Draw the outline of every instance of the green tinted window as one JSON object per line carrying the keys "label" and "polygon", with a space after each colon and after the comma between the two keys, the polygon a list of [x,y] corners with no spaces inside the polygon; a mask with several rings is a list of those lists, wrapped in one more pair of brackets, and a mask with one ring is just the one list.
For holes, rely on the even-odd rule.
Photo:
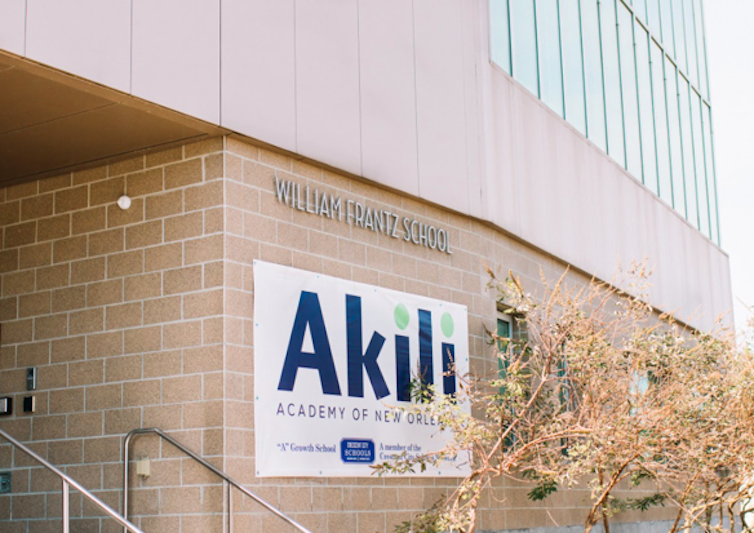
{"label": "green tinted window", "polygon": [[633,8],[636,15],[638,17],[642,20],[647,21],[647,9],[646,0],[633,0],[632,5],[633,3]]}
{"label": "green tinted window", "polygon": [[691,113],[689,97],[689,83],[684,77],[679,75],[678,79],[679,99],[679,109],[681,125],[684,178],[686,189],[686,198],[687,218],[695,227],[699,228],[697,195],[693,149],[694,151],[691,124]]}
{"label": "green tinted window", "polygon": [[630,12],[620,0],[618,6],[618,26],[621,82],[625,139],[626,167],[632,175],[642,181],[642,161],[637,90],[636,66],[634,52],[634,35],[633,18]]}
{"label": "green tinted window", "polygon": [[696,27],[694,21],[693,5],[692,0],[686,0],[684,3],[684,30],[685,30],[688,65],[687,76],[693,86],[698,86],[699,84],[697,54],[696,37]]}
{"label": "green tinted window", "polygon": [[706,181],[706,173],[704,161],[704,148],[701,118],[701,99],[697,92],[692,89],[690,93],[691,117],[691,121],[693,140],[693,146],[694,162],[696,174],[696,184],[699,213],[699,228],[702,233],[711,238],[711,234],[708,201],[708,189]]}
{"label": "green tinted window", "polygon": [[662,31],[660,13],[660,0],[647,0],[647,22],[649,25],[651,31],[657,39],[661,39]]}
{"label": "green tinted window", "polygon": [[[497,321],[497,335],[501,338],[511,338],[511,323],[505,320],[498,318]],[[508,362],[505,357],[499,357],[498,360],[500,376],[503,376],[507,368]],[[497,347],[499,352],[505,352],[507,349],[507,341],[498,340]]]}
{"label": "green tinted window", "polygon": [[[497,333],[499,337],[511,338],[512,332],[511,323],[502,319],[497,319]],[[503,379],[506,375],[509,363],[508,359],[504,357],[498,357],[498,376]],[[505,440],[505,446],[508,447],[515,443],[515,433],[511,433]],[[504,342],[498,342],[498,349],[501,351],[505,350]],[[506,390],[505,386],[498,389],[502,398]]]}
{"label": "green tinted window", "polygon": [[684,15],[683,4],[684,0],[673,0],[672,3],[674,36],[675,44],[675,53],[676,63],[680,69],[686,71],[687,67],[686,42],[684,26]]}
{"label": "green tinted window", "polygon": [[718,222],[711,131],[708,127],[709,95],[702,0],[489,0],[491,61],[499,66],[566,120],[694,225],[717,240]]}
{"label": "green tinted window", "polygon": [[662,43],[666,51],[671,57],[675,57],[674,31],[672,5],[673,0],[660,0],[662,33]]}
{"label": "green tinted window", "polygon": [[565,102],[565,117],[577,130],[586,136],[586,110],[582,44],[581,39],[581,26],[578,2],[566,0],[560,3],[561,34],[563,62]]}
{"label": "green tinted window", "polygon": [[719,223],[717,199],[715,170],[711,121],[711,112],[709,106],[704,104],[702,113],[705,160],[708,194],[708,203],[710,211],[710,217],[712,240],[720,245]]}
{"label": "green tinted window", "polygon": [[606,107],[608,152],[620,165],[625,166],[626,162],[624,142],[623,117],[619,56],[615,0],[607,0],[600,3],[600,16],[603,58],[604,86]]}
{"label": "green tinted window", "polygon": [[540,80],[540,98],[563,118],[564,115],[563,84],[563,74],[561,60],[561,52],[558,5],[558,0],[536,0],[537,39],[539,52]]}
{"label": "green tinted window", "polygon": [[653,101],[657,152],[657,166],[659,195],[668,205],[673,206],[673,199],[670,157],[670,147],[668,133],[668,127],[665,86],[664,55],[656,42],[651,41],[651,65]]}
{"label": "green tinted window", "polygon": [[508,73],[511,74],[510,39],[510,32],[508,12],[508,0],[490,0],[490,45],[491,59]]}
{"label": "green tinted window", "polygon": [[649,37],[648,33],[638,22],[635,26],[637,81],[639,99],[642,157],[644,184],[656,194],[659,194],[657,175],[657,160],[655,148],[655,127],[653,113],[652,89],[650,72]]}
{"label": "green tinted window", "polygon": [[696,32],[696,49],[698,61],[700,83],[699,87],[704,98],[709,98],[708,76],[707,72],[706,53],[704,38],[703,13],[701,0],[693,0]]}
{"label": "green tinted window", "polygon": [[[497,321],[497,335],[502,338],[511,338],[511,326],[510,322],[499,318]],[[502,351],[505,349],[505,345],[503,341],[498,342],[498,349]]]}
{"label": "green tinted window", "polygon": [[589,139],[602,149],[607,151],[606,123],[600,31],[597,0],[581,0],[582,31],[584,48],[584,64],[587,111],[587,130]]}
{"label": "green tinted window", "polygon": [[513,74],[518,81],[532,93],[539,96],[539,84],[537,50],[537,41],[534,4],[534,0],[514,0],[510,5],[510,23],[512,39],[512,68]]}
{"label": "green tinted window", "polygon": [[681,216],[686,217],[686,202],[683,169],[683,161],[678,96],[677,75],[675,67],[671,61],[665,58],[666,94],[668,121],[668,127],[670,142],[671,165],[673,188],[673,207]]}

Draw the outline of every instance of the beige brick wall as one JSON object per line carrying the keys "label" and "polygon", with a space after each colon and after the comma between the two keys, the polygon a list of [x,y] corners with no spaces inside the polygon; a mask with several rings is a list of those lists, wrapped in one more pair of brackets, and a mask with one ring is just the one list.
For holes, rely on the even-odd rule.
{"label": "beige brick wall", "polygon": [[[137,427],[157,426],[169,431],[204,455],[222,461],[224,412],[224,200],[222,138],[0,190],[0,325],[0,394],[14,396],[15,416],[0,420],[0,426],[64,469],[115,508],[120,510],[122,435]],[[154,438],[145,436],[136,442],[134,456],[171,457],[154,463],[154,476],[135,483],[131,508],[137,515],[161,515],[189,532],[203,512],[216,513],[223,503],[218,484],[171,450],[161,450]],[[13,472],[13,487],[18,496],[0,497],[0,519],[9,515],[41,519],[60,516],[58,484],[38,468]],[[37,413],[28,416],[20,412],[25,389],[25,368],[38,368]],[[75,498],[71,509],[74,516],[99,516]],[[134,199],[130,209],[122,212],[114,202],[125,191]],[[7,445],[0,448],[0,470],[14,464]],[[48,530],[50,523],[31,521],[29,531]],[[79,527],[99,525],[99,519],[79,520]],[[144,526],[158,532],[151,518],[143,518]],[[15,465],[30,464],[16,453]]]}
{"label": "beige brick wall", "polygon": [[[226,142],[226,326],[227,380],[239,384],[228,400],[226,411],[227,449],[226,463],[228,470],[315,532],[339,533],[392,531],[394,526],[427,507],[454,485],[451,479],[313,479],[258,480],[254,476],[252,403],[253,370],[252,305],[253,301],[252,262],[257,259],[467,305],[469,312],[469,347],[472,369],[479,372],[498,367],[485,338],[485,327],[494,330],[496,318],[496,296],[488,291],[485,265],[504,274],[510,269],[535,288],[541,281],[540,273],[555,279],[564,273],[565,265],[473,219],[335,173],[323,168],[230,139]],[[450,230],[453,256],[326,218],[309,214],[278,203],[274,195],[273,179],[274,175],[339,196],[395,212]],[[484,496],[478,529],[487,530],[578,524],[583,522],[588,495],[584,490],[558,493],[545,503],[531,503],[526,496],[530,488],[508,481],[502,481]],[[251,531],[274,531],[269,515],[242,515]],[[617,520],[644,520],[663,517],[653,514],[626,513]],[[586,283],[586,278],[572,271],[569,276],[573,283]]]}
{"label": "beige brick wall", "polygon": [[[483,327],[494,328],[496,309],[494,295],[487,292],[484,266],[515,273],[536,284],[542,270],[549,278],[561,275],[564,265],[472,219],[231,138],[224,138],[182,147],[91,170],[0,189],[0,295],[0,394],[15,396],[16,415],[0,421],[0,427],[24,440],[119,509],[123,434],[134,427],[158,426],[208,458],[268,501],[318,533],[384,532],[432,504],[454,481],[430,479],[261,479],[255,478],[253,408],[253,260],[258,259],[467,305],[472,369],[483,372],[492,362]],[[147,532],[223,532],[223,491],[217,480],[170,447],[149,436],[137,439],[132,458],[150,457],[153,475],[146,479],[133,479],[130,511]],[[283,206],[274,198],[274,175],[449,229],[454,253],[449,255]],[[528,488],[504,481],[486,494],[480,517],[480,530],[544,526],[582,522],[586,493],[577,491],[558,493],[544,505],[527,501]],[[10,515],[29,518],[29,531],[46,531],[58,508],[53,481],[5,446],[0,446],[0,470],[15,464],[13,496],[0,496],[0,528],[15,533],[28,521],[1,522]],[[235,529],[250,532],[289,531],[274,517],[235,494]],[[38,413],[31,416],[19,413],[26,366],[39,367]],[[88,530],[99,530],[100,522],[93,511],[74,499],[75,510]],[[134,200],[131,209],[123,213],[113,202],[126,190]],[[104,520],[102,531],[115,530]]]}

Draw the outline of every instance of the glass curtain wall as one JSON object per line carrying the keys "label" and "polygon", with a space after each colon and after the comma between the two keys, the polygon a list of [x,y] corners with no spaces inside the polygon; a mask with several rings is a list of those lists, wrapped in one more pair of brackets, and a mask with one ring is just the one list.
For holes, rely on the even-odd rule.
{"label": "glass curtain wall", "polygon": [[719,227],[712,129],[702,0],[490,0],[490,59],[593,142],[709,238],[719,244]]}

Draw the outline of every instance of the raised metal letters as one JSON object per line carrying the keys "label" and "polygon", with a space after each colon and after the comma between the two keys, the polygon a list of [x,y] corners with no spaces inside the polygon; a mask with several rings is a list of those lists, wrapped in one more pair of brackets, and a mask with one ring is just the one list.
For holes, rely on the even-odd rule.
{"label": "raised metal letters", "polygon": [[298,210],[373,231],[381,234],[452,255],[449,231],[408,217],[401,217],[389,210],[376,208],[351,199],[342,202],[341,198],[289,180],[282,180],[275,176],[274,181],[275,196],[279,202]]}

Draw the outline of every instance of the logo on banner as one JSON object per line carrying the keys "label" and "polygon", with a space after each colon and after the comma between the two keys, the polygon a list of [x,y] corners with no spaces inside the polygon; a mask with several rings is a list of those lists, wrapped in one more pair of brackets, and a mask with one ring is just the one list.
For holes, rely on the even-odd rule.
{"label": "logo on banner", "polygon": [[370,464],[374,462],[375,458],[375,446],[373,440],[343,439],[341,442],[341,460],[345,463],[365,463]]}
{"label": "logo on banner", "polygon": [[[317,293],[302,290],[277,389],[281,391],[293,391],[300,368],[317,371],[323,394],[339,396],[345,394],[353,398],[364,398],[364,377],[365,373],[377,399],[389,396],[393,386],[398,402],[411,402],[410,340],[408,336],[396,334],[392,340],[395,346],[395,360],[384,364],[394,364],[396,379],[394,384],[387,384],[378,361],[387,340],[380,332],[374,331],[365,346],[362,323],[362,298],[347,293],[344,301],[346,312],[345,321],[347,353],[347,373],[345,377],[346,393],[341,386],[343,377],[337,375],[326,323]],[[417,309],[417,316],[419,327],[419,378],[423,388],[434,384],[433,324],[431,311]],[[456,394],[455,345],[448,342],[442,342],[441,357],[437,360],[442,366],[443,393],[449,395]],[[410,316],[409,311],[402,303],[394,309],[394,319],[397,327],[403,331],[408,327]],[[443,313],[441,320],[441,330],[445,337],[451,337],[454,330],[453,317],[448,313]]]}

